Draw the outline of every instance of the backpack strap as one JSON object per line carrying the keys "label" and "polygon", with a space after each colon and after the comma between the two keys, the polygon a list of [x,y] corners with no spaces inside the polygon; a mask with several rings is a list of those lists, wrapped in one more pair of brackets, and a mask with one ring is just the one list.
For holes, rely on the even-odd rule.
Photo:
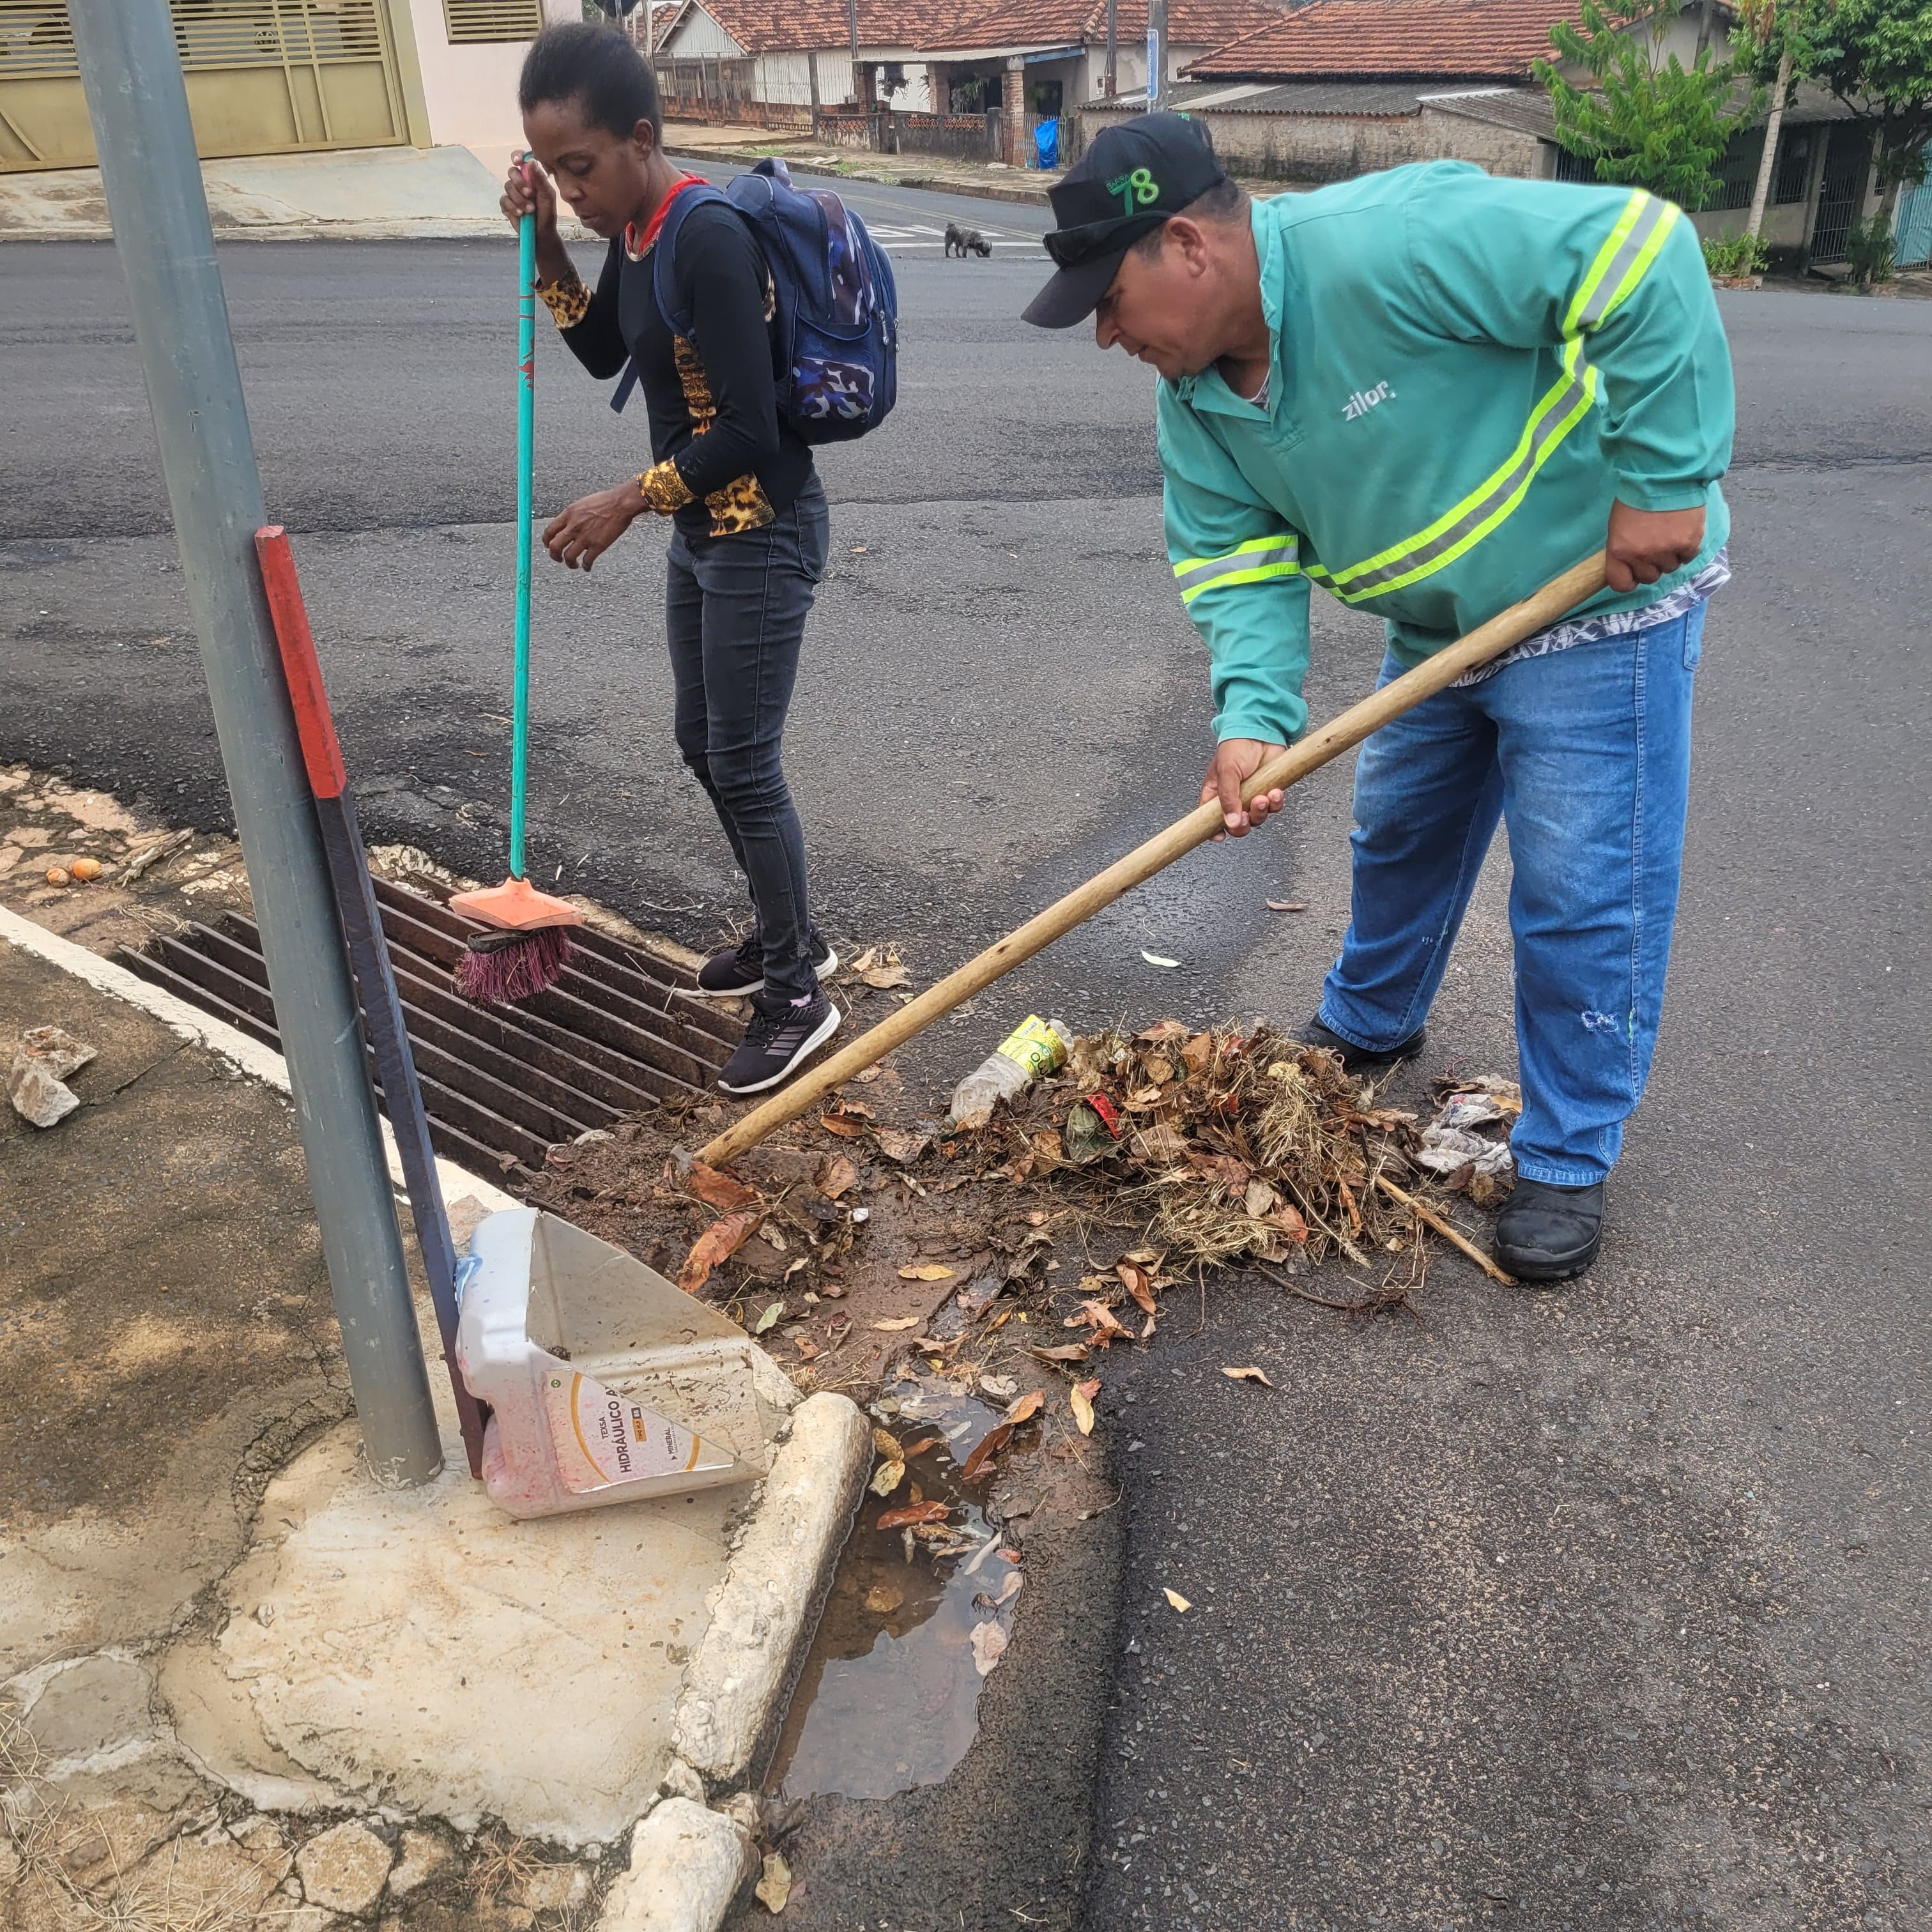
{"label": "backpack strap", "polygon": [[[692,324],[676,307],[674,257],[675,240],[686,218],[697,206],[712,203],[732,206],[725,194],[706,182],[684,188],[675,195],[665,213],[650,255],[653,296],[662,320],[674,334],[688,338]],[[610,400],[613,410],[621,413],[641,375],[634,356],[629,359]]]}

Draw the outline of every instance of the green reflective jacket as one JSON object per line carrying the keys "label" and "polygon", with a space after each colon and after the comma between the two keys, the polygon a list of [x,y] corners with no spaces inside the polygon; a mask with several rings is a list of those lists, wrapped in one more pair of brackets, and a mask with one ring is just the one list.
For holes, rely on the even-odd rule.
{"label": "green reflective jacket", "polygon": [[1256,202],[1252,216],[1274,358],[1266,410],[1236,396],[1216,370],[1159,386],[1158,424],[1168,549],[1183,600],[1210,650],[1218,735],[1286,741],[1304,725],[1309,583],[1388,619],[1391,648],[1411,664],[1442,647],[1602,546],[1613,498],[1647,511],[1706,507],[1706,545],[1698,560],[1658,584],[1592,600],[1589,611],[1641,608],[1695,574],[1726,540],[1730,516],[1718,484],[1731,452],[1734,408],[1730,356],[1696,236],[1678,208],[1640,190],[1491,178],[1471,164],[1442,162],[1409,166],[1316,191]]}

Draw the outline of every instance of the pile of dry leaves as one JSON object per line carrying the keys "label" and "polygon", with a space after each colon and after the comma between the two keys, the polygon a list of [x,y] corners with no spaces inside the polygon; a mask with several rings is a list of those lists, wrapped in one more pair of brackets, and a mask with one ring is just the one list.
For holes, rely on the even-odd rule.
{"label": "pile of dry leaves", "polygon": [[1190,1269],[1255,1260],[1298,1269],[1337,1253],[1359,1268],[1378,1250],[1410,1246],[1436,1212],[1420,1194],[1476,1189],[1480,1198],[1494,1199],[1508,1172],[1508,1144],[1474,1132],[1482,1123],[1504,1124],[1519,1105],[1507,1083],[1486,1080],[1456,1088],[1444,1101],[1456,1130],[1445,1137],[1438,1120],[1421,1130],[1413,1112],[1380,1106],[1374,1084],[1344,1072],[1337,1058],[1267,1027],[1198,1031],[1166,1019],[1131,1037],[1110,1031],[1073,1041],[1065,1070],[980,1131],[1000,1144],[1008,1175],[1017,1184],[1062,1172],[1077,1172],[1082,1195],[1102,1192],[1143,1223],[1148,1242],[1171,1265]]}

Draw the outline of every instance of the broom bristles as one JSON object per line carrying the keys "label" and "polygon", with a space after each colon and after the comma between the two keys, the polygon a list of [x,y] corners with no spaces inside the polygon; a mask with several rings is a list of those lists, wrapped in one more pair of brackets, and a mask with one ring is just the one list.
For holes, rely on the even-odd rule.
{"label": "broom bristles", "polygon": [[453,976],[456,992],[464,998],[479,1004],[513,1004],[527,1000],[557,984],[574,952],[567,929],[546,926],[522,934],[490,934],[485,947],[471,941],[454,968]]}

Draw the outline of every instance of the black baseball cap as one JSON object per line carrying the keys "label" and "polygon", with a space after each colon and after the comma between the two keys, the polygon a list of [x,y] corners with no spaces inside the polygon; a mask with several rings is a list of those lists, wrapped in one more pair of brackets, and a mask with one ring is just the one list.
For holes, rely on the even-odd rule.
{"label": "black baseball cap", "polygon": [[1058,271],[1024,311],[1024,320],[1040,327],[1070,328],[1090,316],[1106,296],[1130,247],[1226,178],[1203,128],[1177,113],[1142,115],[1102,129],[1079,162],[1049,192],[1058,227],[1042,238]]}

